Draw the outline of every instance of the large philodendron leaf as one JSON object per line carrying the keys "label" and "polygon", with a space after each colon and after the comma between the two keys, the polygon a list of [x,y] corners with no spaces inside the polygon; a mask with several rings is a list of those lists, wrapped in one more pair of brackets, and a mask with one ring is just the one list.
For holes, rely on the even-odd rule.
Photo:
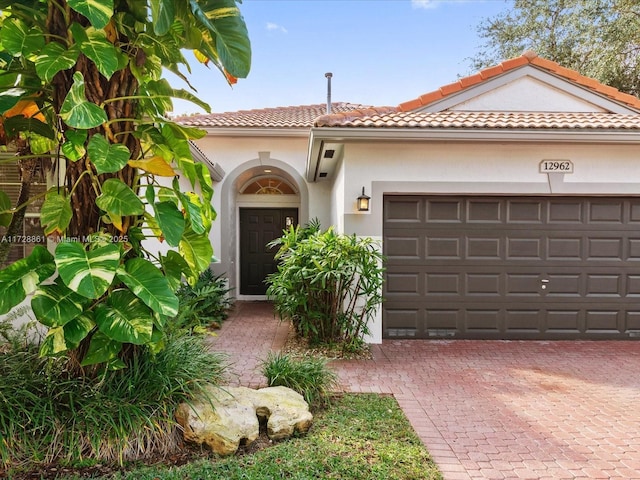
{"label": "large philodendron leaf", "polygon": [[43,227],[45,235],[56,235],[61,236],[69,225],[73,215],[71,206],[70,199],[62,193],[58,193],[56,189],[52,188],[47,193],[41,209],[41,216],[40,221]]}
{"label": "large philodendron leaf", "polygon": [[42,246],[37,245],[34,249],[31,254],[27,257],[17,261],[0,271],[0,314],[5,314],[12,308],[22,302],[26,297],[26,295],[32,293],[42,281],[52,276],[55,271],[55,266],[53,256]]}
{"label": "large philodendron leaf", "polygon": [[105,32],[91,27],[84,29],[79,23],[73,23],[70,28],[71,33],[83,54],[93,61],[102,75],[109,80],[112,77],[113,73],[125,67],[127,62],[127,57],[107,39]]}
{"label": "large philodendron leaf", "polygon": [[164,238],[170,246],[177,247],[184,233],[186,222],[182,213],[172,201],[164,201],[162,202],[156,202],[154,205],[156,220]]}
{"label": "large philodendron leaf", "polygon": [[15,18],[3,21],[2,29],[0,29],[0,42],[4,50],[15,56],[29,56],[37,53],[45,46],[45,38],[42,32],[34,28],[30,28],[26,23],[19,19]]}
{"label": "large philodendron leaf", "polygon": [[173,290],[177,290],[181,286],[183,273],[189,274],[190,268],[182,256],[177,252],[173,250],[169,250],[166,256],[161,256],[160,259],[161,264],[164,271],[165,277],[173,288]]}
{"label": "large philodendron leaf", "polygon": [[157,155],[150,158],[139,160],[129,160],[128,165],[135,168],[138,168],[144,171],[158,176],[173,177],[177,176],[178,174],[172,167],[163,157]]}
{"label": "large philodendron leaf", "polygon": [[50,328],[40,347],[40,355],[44,357],[49,356],[54,356],[66,351],[68,350],[64,336],[64,327],[61,326]]}
{"label": "large philodendron leaf", "polygon": [[169,32],[175,16],[175,0],[150,0],[150,5],[151,9],[154,32],[157,35],[164,35]]}
{"label": "large philodendron leaf", "polygon": [[0,226],[8,227],[12,218],[12,213],[8,211],[11,210],[12,206],[11,201],[8,195],[4,192],[0,190]]}
{"label": "large philodendron leaf", "polygon": [[210,33],[212,40],[203,45],[202,49],[210,58],[215,59],[216,54],[225,70],[234,77],[244,78],[248,75],[251,64],[251,47],[246,26],[238,8],[235,0],[190,0],[190,6],[193,14]]}
{"label": "large philodendron leaf", "polygon": [[50,82],[59,71],[70,69],[76,62],[79,54],[79,50],[74,44],[68,49],[58,42],[49,42],[42,50],[35,61],[36,74],[46,83]]}
{"label": "large philodendron leaf", "polygon": [[31,302],[31,306],[39,322],[49,327],[56,327],[63,326],[81,314],[87,301],[85,297],[79,295],[70,289],[58,278],[54,284],[48,285],[41,285],[36,291]]}
{"label": "large philodendron leaf", "polygon": [[114,5],[113,0],[68,0],[68,4],[72,9],[86,17],[95,28],[101,29],[105,27],[109,22],[114,13]]}
{"label": "large philodendron leaf", "polygon": [[122,289],[115,291],[108,297],[107,301],[97,306],[95,314],[95,321],[100,331],[109,338],[118,342],[141,345],[150,342],[153,330],[153,313],[143,302],[130,291]]}
{"label": "large philodendron leaf", "polygon": [[118,278],[140,299],[150,308],[155,312],[172,317],[177,316],[179,304],[178,299],[172,290],[168,281],[157,267],[147,260],[140,258],[134,258],[129,260],[125,263],[124,268],[120,268],[118,272]]}
{"label": "large philodendron leaf", "polygon": [[95,324],[88,314],[83,314],[66,323],[64,326],[57,326],[50,329],[40,347],[40,356],[54,356],[74,348],[77,348],[80,343],[94,328]]}
{"label": "large philodendron leaf", "polygon": [[78,316],[64,325],[64,329],[65,341],[69,349],[77,348],[81,341],[92,331],[95,326],[95,323],[92,319],[90,312],[86,312],[83,314]]}
{"label": "large philodendron leaf", "polygon": [[85,357],[81,363],[82,366],[86,366],[109,362],[116,358],[116,357],[122,348],[122,343],[118,341],[113,340],[101,332],[99,331],[92,336],[89,348]]}
{"label": "large philodendron leaf", "polygon": [[187,276],[190,283],[194,284],[201,272],[208,268],[212,260],[213,250],[210,240],[207,234],[196,234],[192,232],[188,232],[183,237],[179,244],[179,251],[191,269],[191,274]]}
{"label": "large philodendron leaf", "polygon": [[110,244],[86,251],[84,244],[72,242],[63,242],[58,245],[55,252],[55,263],[64,282],[70,289],[87,298],[96,299],[105,293],[110,286],[116,274],[120,260],[120,248],[114,244]]}
{"label": "large philodendron leaf", "polygon": [[70,129],[65,132],[66,140],[62,145],[61,149],[66,158],[74,162],[83,158],[86,153],[85,143],[88,135],[87,130],[70,130]]}
{"label": "large philodendron leaf", "polygon": [[95,165],[97,174],[118,172],[126,165],[130,158],[131,154],[129,150],[125,145],[119,144],[110,144],[104,136],[99,134],[95,134],[91,138],[88,144],[87,149],[91,162]]}
{"label": "large philodendron leaf", "polygon": [[85,94],[85,85],[84,78],[80,72],[75,72],[73,76],[74,82],[67,95],[60,110],[60,117],[68,126],[79,129],[88,129],[97,127],[107,122],[108,118],[103,108],[87,100]]}
{"label": "large philodendron leaf", "polygon": [[96,200],[96,205],[101,209],[111,215],[121,216],[140,215],[144,214],[144,205],[142,201],[131,188],[119,179],[112,178],[106,180],[102,186],[102,194]]}

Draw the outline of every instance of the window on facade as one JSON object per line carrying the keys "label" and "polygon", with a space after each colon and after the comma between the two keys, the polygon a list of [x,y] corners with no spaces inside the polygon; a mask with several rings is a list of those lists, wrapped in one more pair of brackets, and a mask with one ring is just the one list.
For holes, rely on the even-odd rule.
{"label": "window on facade", "polygon": [[[36,245],[41,244],[46,244],[46,240],[40,223],[39,212],[44,198],[40,196],[37,200],[30,204],[27,208],[23,225],[18,235],[14,238],[7,237],[7,227],[0,226],[0,241],[8,241],[11,245],[9,256],[4,264],[0,266],[5,266],[15,261],[28,256]],[[15,162],[7,163],[0,162],[0,189],[8,195],[11,200],[13,206],[15,207],[20,191],[20,170]],[[47,188],[45,179],[38,174],[35,177],[35,181],[31,186],[30,196],[32,197],[44,193]]]}
{"label": "window on facade", "polygon": [[276,195],[294,195],[297,193],[291,185],[283,179],[275,177],[260,177],[251,182],[242,190],[241,194],[253,194]]}

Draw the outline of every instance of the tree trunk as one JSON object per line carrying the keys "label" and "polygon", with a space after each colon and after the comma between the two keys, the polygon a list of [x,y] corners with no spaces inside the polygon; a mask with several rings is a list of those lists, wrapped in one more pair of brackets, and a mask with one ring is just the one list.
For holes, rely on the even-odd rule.
{"label": "tree trunk", "polygon": [[[110,79],[106,79],[98,70],[95,64],[81,53],[74,69],[60,72],[53,78],[53,110],[58,113],[73,83],[73,72],[80,72],[85,80],[86,94],[87,100],[101,106],[107,100],[120,99],[107,103],[104,108],[109,122],[109,129],[100,126],[89,134],[99,133],[105,136],[109,142],[122,144],[128,147],[131,153],[131,158],[138,159],[141,154],[140,142],[133,134],[135,126],[130,119],[135,117],[137,102],[129,98],[137,93],[138,83],[129,66],[115,73]],[[73,215],[67,234],[71,237],[85,238],[90,234],[105,228],[113,234],[123,234],[113,227],[102,222],[100,212],[94,203],[99,191],[95,184],[95,170],[86,157],[75,162],[66,162],[66,186],[70,190],[75,187],[71,196],[71,203]],[[82,16],[69,9],[65,1],[58,3],[50,3],[47,25],[47,29],[55,40],[56,35],[71,40],[69,29],[71,23],[76,22],[86,26],[88,21]],[[99,183],[111,177],[116,177],[132,188],[135,180],[135,170],[127,166],[116,174],[105,174],[100,176]],[[128,45],[127,38],[118,38],[120,45]],[[130,219],[122,222],[126,229],[132,223]],[[92,175],[83,175],[86,170],[91,170]],[[132,56],[130,50],[127,55]]]}
{"label": "tree trunk", "polygon": [[[53,79],[53,107],[56,114],[60,112],[63,103],[73,84],[73,74],[80,71],[85,81],[85,93],[88,101],[104,107],[109,123],[89,131],[89,137],[95,134],[101,134],[111,143],[119,143],[125,145],[131,153],[131,159],[139,159],[142,154],[140,142],[133,134],[136,125],[130,120],[137,117],[137,101],[132,99],[138,90],[138,83],[129,66],[117,72],[109,79],[105,78],[90,59],[81,53],[74,68],[66,71],[59,72]],[[95,201],[100,192],[100,186],[108,178],[117,178],[134,189],[136,170],[127,166],[119,172],[111,174],[96,175],[95,168],[86,157],[74,162],[66,162],[65,184],[71,194],[70,198],[73,215],[66,236],[78,238],[82,242],[92,233],[105,229],[111,234],[119,236],[125,234],[128,228],[135,223],[135,218],[122,219],[124,232],[118,231],[113,225],[105,224]],[[87,27],[87,19],[70,9],[65,0],[58,2],[49,2],[47,29],[51,36],[52,41],[57,41],[55,37],[66,38],[71,42],[69,27],[74,21]],[[95,375],[95,368],[82,367],[81,363],[86,354],[92,335],[90,334],[81,343],[78,348],[70,352],[68,369],[71,375]],[[126,54],[132,60],[137,57],[126,37],[121,37],[114,40],[114,44],[126,46]],[[129,357],[133,355],[135,348],[124,348],[122,356]]]}

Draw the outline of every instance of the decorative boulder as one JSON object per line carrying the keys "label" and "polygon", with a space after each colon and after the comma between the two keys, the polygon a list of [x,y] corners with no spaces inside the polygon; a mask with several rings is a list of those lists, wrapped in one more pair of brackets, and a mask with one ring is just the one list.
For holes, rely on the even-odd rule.
{"label": "decorative boulder", "polygon": [[229,455],[236,452],[241,443],[248,445],[255,441],[259,435],[260,418],[266,419],[268,437],[273,440],[285,439],[296,433],[306,433],[310,427],[313,419],[307,403],[301,395],[287,387],[270,387],[257,390],[241,387],[222,387],[208,386],[203,397],[188,403],[181,403],[176,412],[176,419],[183,429],[185,440],[206,445],[219,455]]}

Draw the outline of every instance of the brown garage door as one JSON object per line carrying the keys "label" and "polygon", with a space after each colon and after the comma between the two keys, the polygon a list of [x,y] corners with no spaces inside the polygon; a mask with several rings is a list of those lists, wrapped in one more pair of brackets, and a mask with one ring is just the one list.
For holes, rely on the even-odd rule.
{"label": "brown garage door", "polygon": [[631,338],[640,336],[640,198],[505,197],[384,196],[384,252],[387,257],[383,315],[384,338],[477,338],[496,339]]}

